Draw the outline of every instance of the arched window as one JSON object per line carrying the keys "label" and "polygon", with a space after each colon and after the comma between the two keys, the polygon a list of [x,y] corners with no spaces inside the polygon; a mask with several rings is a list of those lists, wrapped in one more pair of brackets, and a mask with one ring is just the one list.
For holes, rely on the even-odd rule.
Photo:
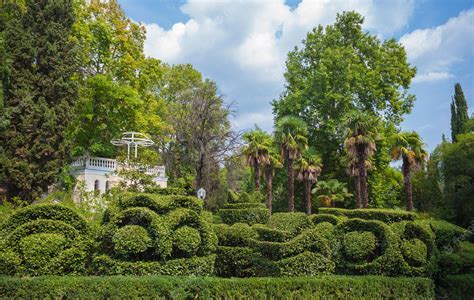
{"label": "arched window", "polygon": [[95,180],[94,185],[94,192],[98,193],[99,191],[100,193],[100,185],[99,180]]}
{"label": "arched window", "polygon": [[111,186],[111,182],[110,181],[106,181],[106,192],[110,190]]}

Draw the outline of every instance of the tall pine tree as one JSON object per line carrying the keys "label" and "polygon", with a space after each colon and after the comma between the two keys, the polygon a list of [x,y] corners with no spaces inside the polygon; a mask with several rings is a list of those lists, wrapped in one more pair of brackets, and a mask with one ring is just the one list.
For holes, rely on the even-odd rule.
{"label": "tall pine tree", "polygon": [[78,96],[78,88],[74,77],[78,70],[77,48],[71,37],[72,27],[75,17],[71,0],[29,0],[26,4],[26,10],[23,14],[17,7],[17,17],[10,19],[4,28],[4,49],[8,56],[8,76],[3,78],[4,102],[1,118],[7,123],[0,137],[0,177],[6,186],[10,197],[16,196],[32,201],[45,192],[63,166],[68,154],[68,148],[65,141],[65,132],[73,113]]}
{"label": "tall pine tree", "polygon": [[451,131],[452,141],[454,142],[458,141],[456,137],[458,134],[465,133],[466,129],[466,125],[469,119],[467,102],[464,96],[464,94],[460,84],[456,82],[455,87],[455,93],[451,105]]}

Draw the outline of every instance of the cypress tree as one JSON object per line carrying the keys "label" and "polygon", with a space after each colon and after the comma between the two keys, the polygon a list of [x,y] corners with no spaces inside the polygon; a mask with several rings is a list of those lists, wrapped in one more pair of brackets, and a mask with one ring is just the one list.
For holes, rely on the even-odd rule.
{"label": "cypress tree", "polygon": [[451,129],[452,141],[457,142],[456,135],[463,133],[465,133],[466,129],[466,125],[469,119],[467,102],[464,96],[464,94],[460,84],[456,82],[455,87],[455,93],[451,103]]}
{"label": "cypress tree", "polygon": [[32,201],[45,192],[61,169],[67,157],[68,149],[65,137],[66,129],[71,119],[78,96],[77,82],[72,79],[78,72],[77,47],[71,38],[74,15],[72,0],[29,0],[26,4],[26,10],[23,14],[17,9],[18,16],[9,20],[4,31],[4,47],[10,63],[7,78],[3,78],[4,102],[1,114],[7,124],[0,138],[0,143],[3,147],[0,156],[0,180],[6,183],[9,197],[17,196]]}

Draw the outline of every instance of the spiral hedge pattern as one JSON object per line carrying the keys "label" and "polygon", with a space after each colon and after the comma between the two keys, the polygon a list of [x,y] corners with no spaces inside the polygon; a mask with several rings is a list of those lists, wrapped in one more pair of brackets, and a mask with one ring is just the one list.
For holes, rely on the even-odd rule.
{"label": "spiral hedge pattern", "polygon": [[109,275],[215,275],[225,277],[279,276],[312,276],[320,274],[342,274],[402,276],[431,276],[442,262],[443,245],[457,247],[463,236],[468,236],[465,230],[449,223],[431,220],[417,220],[415,214],[396,211],[324,209],[322,213],[309,216],[302,213],[285,213],[245,215],[250,209],[256,212],[266,210],[258,198],[246,193],[242,196],[234,194],[233,199],[219,215],[226,216],[228,222],[211,224],[203,209],[203,202],[195,197],[138,193],[123,193],[105,211],[100,226],[94,230],[74,209],[54,204],[34,205],[21,209],[0,224],[0,275],[30,276],[76,274]]}
{"label": "spiral hedge pattern", "polygon": [[105,213],[101,232],[98,239],[99,243],[99,254],[94,257],[93,266],[96,274],[105,275],[119,274],[150,275],[170,274],[179,275],[208,275],[214,273],[214,255],[217,239],[211,227],[202,217],[202,201],[194,197],[180,196],[165,196],[149,194],[126,194],[121,197],[116,205],[110,207]]}
{"label": "spiral hedge pattern", "polygon": [[23,276],[32,276],[52,274],[58,275],[69,274],[83,274],[88,256],[90,252],[91,240],[87,223],[72,209],[58,205],[49,204],[30,206],[20,210],[6,220],[0,227],[0,272],[3,274]]}

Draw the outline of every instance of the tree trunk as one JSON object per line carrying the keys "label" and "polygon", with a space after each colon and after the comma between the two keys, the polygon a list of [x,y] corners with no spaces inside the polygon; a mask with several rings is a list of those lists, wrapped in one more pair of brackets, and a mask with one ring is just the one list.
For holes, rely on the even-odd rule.
{"label": "tree trunk", "polygon": [[361,193],[360,178],[359,176],[355,176],[355,180],[356,198],[356,208],[361,208]]}
{"label": "tree trunk", "polygon": [[305,206],[306,214],[309,215],[311,214],[311,183],[309,180],[305,180]]}
{"label": "tree trunk", "polygon": [[254,166],[254,174],[255,190],[259,192],[260,190],[260,178],[261,176],[260,171],[260,167],[256,162]]}
{"label": "tree trunk", "polygon": [[406,210],[408,211],[412,211],[413,209],[413,203],[412,190],[411,177],[410,166],[408,160],[409,159],[403,158],[402,172],[404,177],[404,188],[406,200]]}
{"label": "tree trunk", "polygon": [[272,189],[273,171],[271,168],[268,170],[267,171],[267,193],[268,198],[267,203],[270,215],[272,214],[272,204],[273,198]]}
{"label": "tree trunk", "polygon": [[289,200],[288,204],[288,208],[289,212],[294,212],[294,179],[293,164],[293,160],[288,157],[288,154],[287,157],[287,164],[288,182]]}

